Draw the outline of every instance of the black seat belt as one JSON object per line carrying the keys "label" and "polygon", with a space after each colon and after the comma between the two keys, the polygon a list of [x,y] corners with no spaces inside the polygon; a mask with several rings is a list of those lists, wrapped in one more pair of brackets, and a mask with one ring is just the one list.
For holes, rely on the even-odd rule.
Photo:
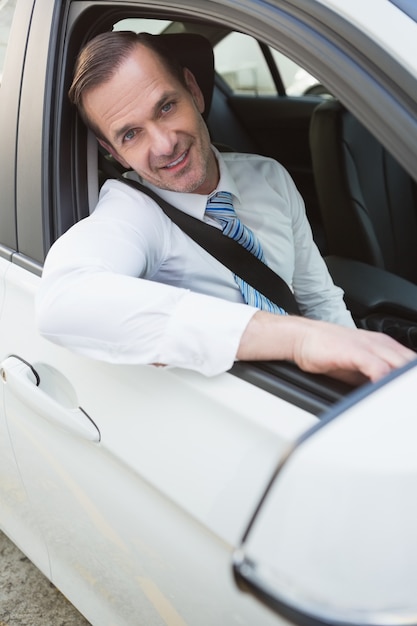
{"label": "black seat belt", "polygon": [[224,235],[222,231],[179,210],[159,196],[152,190],[138,182],[124,177],[118,177],[118,180],[135,188],[152,198],[161,208],[168,217],[184,232],[214,257],[234,273],[288,313],[299,315],[300,311],[294,296],[287,283],[264,263],[236,241]]}

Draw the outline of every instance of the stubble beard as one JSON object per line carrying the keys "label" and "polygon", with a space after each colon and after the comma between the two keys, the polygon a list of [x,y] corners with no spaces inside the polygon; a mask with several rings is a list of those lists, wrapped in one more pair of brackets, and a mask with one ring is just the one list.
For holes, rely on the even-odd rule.
{"label": "stubble beard", "polygon": [[[212,154],[210,144],[202,145],[199,152],[198,169],[201,170],[199,174],[196,173],[197,167],[191,163],[187,167],[184,171],[179,172],[176,180],[175,176],[171,181],[160,180],[159,187],[166,190],[181,193],[194,193],[204,184],[209,174],[210,166],[210,158]],[[193,174],[197,175],[197,178],[194,178]]]}

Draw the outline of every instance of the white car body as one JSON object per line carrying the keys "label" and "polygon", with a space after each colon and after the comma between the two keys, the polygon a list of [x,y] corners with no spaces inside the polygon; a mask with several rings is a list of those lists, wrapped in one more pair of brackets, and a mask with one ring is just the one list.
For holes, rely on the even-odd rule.
{"label": "white car body", "polygon": [[[8,221],[2,227],[1,211],[13,201],[19,242],[14,247],[0,238],[0,527],[94,626],[271,626],[285,624],[417,624],[417,418],[413,399],[417,380],[414,364],[378,385],[368,385],[334,406],[324,418],[229,372],[210,379],[189,371],[148,366],[122,366],[88,360],[46,341],[36,331],[35,298],[41,275],[40,241],[45,253],[52,237],[42,202],[47,202],[45,158],[50,130],[60,110],[44,103],[52,102],[52,86],[46,79],[49,69],[42,65],[42,77],[36,68],[81,15],[101,3],[18,0],[9,46],[12,54],[23,62],[25,41],[15,35],[30,29],[30,52],[36,44],[39,56],[27,54],[22,77],[6,62],[0,91],[1,158],[5,161],[0,175],[1,200],[0,225],[4,232],[14,232]],[[345,44],[360,55],[367,46],[376,60],[379,46],[417,82],[417,24],[387,0],[347,0],[204,2],[180,0],[174,4],[180,14],[226,22],[261,36],[272,46],[279,33],[291,39],[283,39],[282,50],[345,100],[412,173],[417,175],[413,134],[417,137],[417,109],[404,113],[390,91],[381,101],[381,83],[353,70],[345,75],[346,56],[323,61],[316,39],[298,41],[296,28],[292,45],[289,20],[280,32],[278,11],[293,9],[313,32],[319,16],[325,17],[329,41],[338,42],[337,28],[344,19],[356,28],[357,40]],[[151,9],[162,17],[174,9],[156,0],[149,2],[115,0],[102,3],[103,8]],[[93,184],[88,188],[93,205],[97,190]]]}

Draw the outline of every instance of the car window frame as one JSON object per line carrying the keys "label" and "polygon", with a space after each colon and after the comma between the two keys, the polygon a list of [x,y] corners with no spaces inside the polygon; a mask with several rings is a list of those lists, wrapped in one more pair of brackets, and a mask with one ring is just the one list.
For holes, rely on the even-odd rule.
{"label": "car window frame", "polygon": [[10,261],[18,248],[16,202],[16,135],[18,131],[18,122],[20,98],[26,54],[27,38],[31,20],[34,0],[23,1],[17,0],[9,33],[7,48],[4,65],[2,69],[2,78],[0,90],[0,132],[2,139],[0,146],[0,159],[2,163],[0,170],[0,186],[2,198],[2,209],[0,213],[0,255]]}
{"label": "car window frame", "polygon": [[[19,1],[17,8],[25,19],[18,24],[24,34],[22,24],[32,21],[27,49],[28,68],[23,75],[28,76],[41,55],[36,46],[42,44],[43,61],[46,65],[43,83],[38,84],[38,92],[46,94],[47,105],[43,115],[43,145],[41,154],[30,154],[22,140],[18,147],[20,153],[17,159],[22,178],[29,171],[33,182],[41,181],[41,206],[27,211],[32,201],[31,185],[16,185],[19,194],[17,226],[9,219],[3,232],[18,231],[9,240],[20,253],[15,262],[40,267],[50,246],[71,224],[87,214],[88,197],[86,147],[85,132],[76,130],[73,142],[68,134],[79,124],[64,95],[70,81],[69,58],[73,59],[81,43],[72,37],[71,30],[78,20],[78,29],[88,11],[96,11],[95,31],[103,30],[117,19],[136,14],[141,17],[168,17],[179,20],[187,17],[187,8],[191,7],[195,15],[195,5],[187,0],[181,0],[174,11],[149,6],[145,9],[122,1],[102,3],[71,1],[56,3],[52,0],[28,4]],[[275,10],[270,24],[261,23],[250,6],[245,14],[230,7],[222,8],[222,27],[241,29],[257,39],[262,31],[262,42],[278,49],[313,74],[341,97],[345,103],[413,177],[417,179],[417,124],[414,116],[417,98],[417,84],[410,82],[407,70],[373,43],[363,39],[351,23],[339,23],[333,28],[335,17],[327,6],[309,3],[309,15],[303,12],[303,1],[299,0],[298,6]],[[10,148],[5,162],[9,164],[2,176],[11,201],[16,204],[12,182],[15,173],[10,166]],[[216,19],[216,6],[199,1],[202,19]],[[320,45],[315,57],[317,64],[313,68],[308,44],[314,33]],[[60,14],[73,15],[67,23],[69,30],[64,38],[56,31],[61,22]],[[380,122],[382,113],[388,107],[393,113],[393,127],[389,128]],[[17,45],[22,67],[26,49],[22,39]],[[11,123],[2,121],[11,143],[14,135]],[[14,75],[15,97],[20,78]],[[29,97],[23,99],[26,111],[30,108]],[[86,26],[83,38],[90,36],[90,27]],[[51,40],[46,42],[45,27],[51,34]],[[64,147],[68,138],[72,141],[69,149]],[[372,61],[377,55],[379,60],[379,67]],[[326,38],[319,36],[325,27]],[[19,127],[19,137],[26,134]],[[364,54],[370,58],[364,64]],[[50,186],[51,179],[57,182]],[[363,94],[364,83],[367,87]]]}

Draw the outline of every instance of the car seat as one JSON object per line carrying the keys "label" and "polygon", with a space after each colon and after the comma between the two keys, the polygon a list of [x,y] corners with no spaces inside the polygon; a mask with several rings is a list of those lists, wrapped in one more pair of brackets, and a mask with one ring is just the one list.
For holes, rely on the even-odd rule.
{"label": "car seat", "polygon": [[417,203],[416,184],[388,152],[358,120],[335,99],[323,101],[315,110],[311,119],[310,140],[313,168],[327,245],[328,254],[353,259],[387,270],[417,284]]}
{"label": "car seat", "polygon": [[203,94],[205,105],[205,109],[203,113],[204,119],[207,119],[210,110],[214,84],[214,56],[212,47],[208,39],[201,35],[192,33],[176,33],[174,34],[166,34],[154,35],[154,37],[158,37],[173,58],[174,56],[182,66],[188,68],[194,75]]}

